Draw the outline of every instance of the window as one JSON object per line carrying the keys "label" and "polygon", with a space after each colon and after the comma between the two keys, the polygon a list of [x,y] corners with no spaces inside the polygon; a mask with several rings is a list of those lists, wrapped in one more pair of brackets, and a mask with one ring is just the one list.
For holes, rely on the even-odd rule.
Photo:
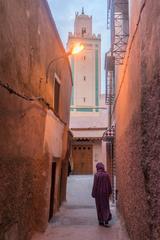
{"label": "window", "polygon": [[84,56],[83,58],[84,62],[86,60],[86,56]]}
{"label": "window", "polygon": [[83,80],[86,81],[86,76],[85,77],[84,75]]}
{"label": "window", "polygon": [[85,96],[83,99],[84,103],[86,100]]}
{"label": "window", "polygon": [[86,32],[86,28],[84,27],[82,27],[82,38]]}
{"label": "window", "polygon": [[54,84],[54,110],[57,115],[59,112],[59,107],[60,93],[60,82],[58,77],[56,76],[55,75]]}

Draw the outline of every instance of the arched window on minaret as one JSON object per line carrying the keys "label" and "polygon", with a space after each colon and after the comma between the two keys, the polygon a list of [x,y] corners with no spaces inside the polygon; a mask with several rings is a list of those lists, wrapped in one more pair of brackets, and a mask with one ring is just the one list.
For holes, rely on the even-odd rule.
{"label": "arched window on minaret", "polygon": [[86,27],[82,27],[82,31],[81,34],[82,32],[82,36],[83,38],[86,33]]}

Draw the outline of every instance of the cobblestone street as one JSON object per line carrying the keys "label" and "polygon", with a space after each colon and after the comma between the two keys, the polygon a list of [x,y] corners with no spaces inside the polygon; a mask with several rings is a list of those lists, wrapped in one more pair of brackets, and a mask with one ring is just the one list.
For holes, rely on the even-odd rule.
{"label": "cobblestone street", "polygon": [[91,193],[93,177],[91,176],[71,176],[68,178],[67,201],[61,208],[59,213],[54,216],[45,233],[43,234],[36,234],[31,240],[70,240],[74,239],[81,240],[87,239],[88,240],[103,240],[107,239],[112,240],[129,240],[129,239],[126,233],[125,228],[116,211],[115,207],[111,205],[111,209],[113,217],[112,221],[110,223],[110,227],[106,228],[98,225],[94,200],[91,196]]}

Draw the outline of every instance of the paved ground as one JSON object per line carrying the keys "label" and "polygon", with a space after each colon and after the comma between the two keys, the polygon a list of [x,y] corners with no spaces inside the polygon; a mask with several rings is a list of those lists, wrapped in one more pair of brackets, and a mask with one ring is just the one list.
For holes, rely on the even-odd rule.
{"label": "paved ground", "polygon": [[60,211],[52,220],[44,234],[36,234],[32,240],[107,240],[105,239],[112,240],[129,240],[129,239],[126,233],[124,225],[120,219],[117,215],[115,207],[111,205],[111,209],[113,217],[112,221],[110,223],[110,228],[106,228],[98,225],[94,200],[91,196],[91,193],[93,178],[92,176],[71,176],[68,179],[67,202],[62,206]]}

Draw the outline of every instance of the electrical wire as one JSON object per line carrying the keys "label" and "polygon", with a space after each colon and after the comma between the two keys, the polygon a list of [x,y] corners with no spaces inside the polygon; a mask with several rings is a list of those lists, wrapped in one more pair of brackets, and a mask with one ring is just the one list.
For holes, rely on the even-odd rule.
{"label": "electrical wire", "polygon": [[53,112],[54,110],[50,105],[42,96],[34,97],[30,97],[26,95],[23,95],[16,91],[12,88],[11,88],[7,82],[6,84],[4,83],[0,80],[0,86],[5,89],[11,94],[13,94],[19,97],[20,98],[21,98],[27,101],[40,101],[44,103],[47,108],[52,110]]}
{"label": "electrical wire", "polygon": [[52,107],[51,106],[42,96],[35,97],[31,97],[26,95],[23,95],[16,91],[12,88],[11,88],[7,82],[6,84],[4,83],[0,80],[0,87],[4,88],[6,90],[11,94],[13,94],[27,101],[33,102],[34,101],[39,101],[45,105],[48,109],[52,111],[57,118],[65,125],[67,125],[67,123],[61,119],[59,115],[55,112],[54,108]]}

